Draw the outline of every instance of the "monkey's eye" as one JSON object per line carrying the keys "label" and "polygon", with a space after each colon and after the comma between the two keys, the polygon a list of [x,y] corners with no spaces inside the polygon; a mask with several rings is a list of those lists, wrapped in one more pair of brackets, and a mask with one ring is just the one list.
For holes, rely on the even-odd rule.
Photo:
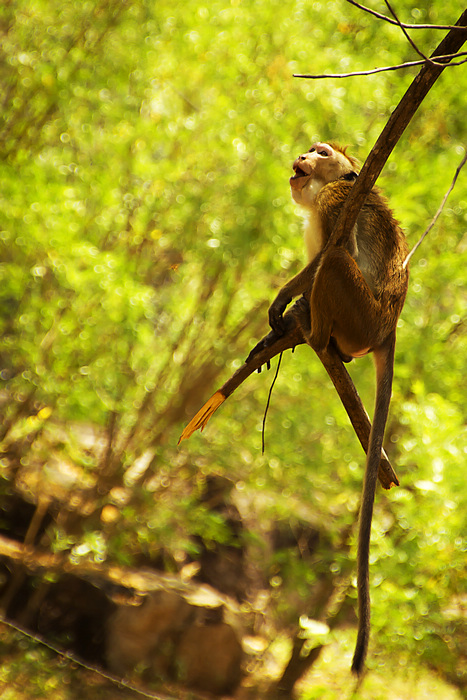
{"label": "monkey's eye", "polygon": [[327,151],[322,150],[322,151],[319,152],[319,155],[325,156],[327,157],[329,155]]}
{"label": "monkey's eye", "polygon": [[313,147],[309,150],[309,153],[311,153],[315,152],[316,149]]}

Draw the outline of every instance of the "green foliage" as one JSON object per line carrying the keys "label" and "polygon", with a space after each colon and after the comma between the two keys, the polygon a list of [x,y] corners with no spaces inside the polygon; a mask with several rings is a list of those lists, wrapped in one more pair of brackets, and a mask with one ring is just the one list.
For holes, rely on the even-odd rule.
{"label": "green foliage", "polygon": [[0,650],[1,654],[0,671],[0,692],[3,700],[37,700],[52,696],[57,700],[76,700],[86,696],[94,700],[111,700],[117,695],[124,700],[133,700],[139,696],[130,690],[125,691],[120,687],[116,691],[116,685],[110,681],[99,676],[91,670],[85,671],[72,661],[59,656],[35,640],[7,627],[3,622],[0,626]]}
{"label": "green foliage", "polygon": [[[63,464],[71,460],[90,493],[91,512],[76,510],[81,528],[55,529],[50,541],[53,551],[72,551],[74,558],[131,562],[160,555],[173,569],[198,552],[192,538],[229,545],[225,521],[199,503],[204,478],[222,472],[237,481],[236,495],[259,546],[276,520],[320,523],[326,538],[311,566],[287,550],[266,557],[263,574],[274,581],[273,609],[291,619],[307,612],[307,594],[321,574],[348,575],[352,561],[344,543],[358,507],[363,457],[347,418],[322,369],[306,347],[285,356],[268,417],[266,457],[259,454],[261,418],[270,380],[267,374],[251,377],[220,411],[207,429],[177,450],[176,443],[184,422],[233,371],[267,329],[266,310],[276,288],[302,266],[301,227],[289,198],[288,175],[293,158],[316,138],[340,140],[363,160],[416,70],[345,80],[310,81],[293,78],[293,73],[359,70],[418,58],[398,30],[343,2],[214,0],[210,3],[137,0],[74,3],[68,0],[15,0],[1,7],[0,228],[0,377],[2,473],[13,482],[21,464],[40,473],[30,490],[47,481],[54,492],[50,453]],[[455,661],[466,653],[462,627],[465,584],[465,321],[467,185],[462,173],[441,219],[413,260],[409,295],[399,328],[395,384],[387,446],[403,485],[389,494],[378,494],[373,547],[374,648],[389,666],[396,655],[433,666],[457,684],[465,671]],[[413,245],[439,206],[463,153],[466,67],[447,68],[421,107],[380,179]],[[458,17],[458,4],[438,0],[428,3],[406,2],[399,12],[405,21],[453,23]],[[372,405],[373,375],[369,360],[361,360],[351,370],[366,405]],[[431,51],[440,39],[439,31],[412,32],[423,51]]]}

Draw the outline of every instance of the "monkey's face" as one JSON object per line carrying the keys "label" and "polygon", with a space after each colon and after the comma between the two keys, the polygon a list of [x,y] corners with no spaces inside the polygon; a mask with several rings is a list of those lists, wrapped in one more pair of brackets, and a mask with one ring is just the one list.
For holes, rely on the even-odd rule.
{"label": "monkey's face", "polygon": [[318,191],[327,183],[336,180],[355,169],[355,164],[346,156],[344,152],[326,143],[317,142],[313,145],[308,152],[299,156],[293,164],[294,175],[290,179],[291,192],[294,200],[303,206],[311,205]]}

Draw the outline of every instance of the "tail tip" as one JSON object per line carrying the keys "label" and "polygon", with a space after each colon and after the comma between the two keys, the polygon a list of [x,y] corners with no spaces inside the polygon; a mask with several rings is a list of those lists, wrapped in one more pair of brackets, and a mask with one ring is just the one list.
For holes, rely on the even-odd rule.
{"label": "tail tip", "polygon": [[369,637],[367,628],[359,631],[359,633],[353,657],[351,668],[352,673],[359,677],[361,677],[365,670],[365,662],[367,654]]}
{"label": "tail tip", "polygon": [[365,667],[364,664],[363,659],[357,659],[354,657],[351,668],[352,673],[358,677],[360,677]]}

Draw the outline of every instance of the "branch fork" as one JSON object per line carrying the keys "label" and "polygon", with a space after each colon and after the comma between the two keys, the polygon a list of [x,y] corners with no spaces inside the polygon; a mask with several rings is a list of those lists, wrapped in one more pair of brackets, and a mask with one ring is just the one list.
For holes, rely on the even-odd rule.
{"label": "branch fork", "polygon": [[[212,415],[233,392],[255,371],[260,371],[263,365],[268,365],[273,357],[288,349],[292,349],[306,341],[296,320],[293,305],[284,316],[285,334],[279,337],[272,331],[263,338],[253,349],[244,363],[230,378],[224,385],[213,394],[183,430],[179,443],[188,438],[198,429],[203,430]],[[317,354],[333,383],[349,416],[351,422],[365,452],[367,451],[371,425],[370,420],[352,380],[334,346],[330,344],[326,350]],[[386,490],[400,483],[392,467],[386,454],[383,449],[378,475],[381,484]]]}

